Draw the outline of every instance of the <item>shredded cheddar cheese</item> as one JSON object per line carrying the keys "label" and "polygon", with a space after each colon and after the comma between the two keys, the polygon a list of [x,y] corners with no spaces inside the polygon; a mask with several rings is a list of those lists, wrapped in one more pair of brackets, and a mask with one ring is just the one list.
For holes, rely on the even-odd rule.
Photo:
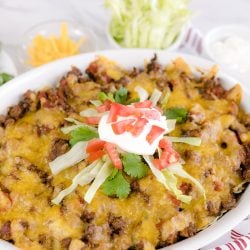
{"label": "shredded cheddar cheese", "polygon": [[68,26],[67,23],[62,23],[60,30],[60,36],[51,35],[50,37],[45,37],[39,34],[32,40],[32,44],[28,48],[28,57],[29,55],[28,64],[34,66],[39,66],[57,59],[77,54],[79,53],[80,46],[83,44],[84,39],[83,37],[76,41],[70,38],[68,30]]}

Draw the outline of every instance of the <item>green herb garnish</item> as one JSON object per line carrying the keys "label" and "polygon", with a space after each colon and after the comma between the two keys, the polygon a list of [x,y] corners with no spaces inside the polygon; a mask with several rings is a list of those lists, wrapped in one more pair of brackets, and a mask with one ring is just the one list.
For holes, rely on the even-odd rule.
{"label": "green herb garnish", "polygon": [[124,168],[124,171],[130,176],[136,178],[142,178],[146,176],[148,171],[148,167],[142,161],[141,157],[138,155],[131,153],[124,153],[122,156],[122,160]]}
{"label": "green herb garnish", "polygon": [[112,93],[107,93],[107,94],[104,92],[100,92],[98,95],[98,99],[103,102],[105,102],[107,99],[113,102],[115,101],[115,100]]}
{"label": "green herb garnish", "polygon": [[174,107],[172,108],[166,109],[164,113],[164,115],[165,115],[167,119],[177,119],[175,120],[179,123],[182,123],[186,121],[188,113],[187,109],[178,107]]}
{"label": "green herb garnish", "polygon": [[121,171],[117,171],[115,168],[114,170],[110,176],[110,177],[106,179],[102,186],[102,189],[105,194],[109,196],[116,196],[119,198],[127,198],[130,192],[131,191],[129,182],[125,179]]}
{"label": "green herb garnish", "polygon": [[1,73],[0,76],[0,86],[9,81],[14,78],[13,77],[13,76],[9,74],[5,73]]}
{"label": "green herb garnish", "polygon": [[99,137],[98,132],[88,127],[80,127],[74,130],[69,134],[71,135],[70,144],[71,146],[75,145],[77,142],[82,141],[88,141],[94,138],[98,138]]}
{"label": "green herb garnish", "polygon": [[126,104],[126,103],[128,96],[128,90],[126,88],[122,87],[114,93],[114,98],[116,102],[122,104]]}

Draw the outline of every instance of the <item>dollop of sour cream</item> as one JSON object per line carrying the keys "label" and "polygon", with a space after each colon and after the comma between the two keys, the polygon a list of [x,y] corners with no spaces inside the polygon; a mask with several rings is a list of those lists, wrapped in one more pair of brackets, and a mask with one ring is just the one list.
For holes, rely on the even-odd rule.
{"label": "dollop of sour cream", "polygon": [[[112,128],[112,123],[108,123],[109,111],[104,115],[103,115],[99,123],[98,130],[100,139],[108,142],[113,143],[123,150],[132,153],[142,155],[153,155],[158,147],[159,141],[163,138],[164,134],[169,133],[173,128],[169,126],[165,116],[160,115],[160,120],[147,119],[148,123],[145,125],[141,134],[137,136],[133,136],[130,132],[125,132],[122,134],[115,134]],[[164,132],[154,140],[152,144],[149,144],[146,139],[147,134],[151,131],[152,125],[155,125],[164,129]],[[118,121],[135,118],[131,116],[125,117],[118,116],[117,122]],[[158,110],[156,111],[160,114]]]}
{"label": "dollop of sour cream", "polygon": [[236,35],[232,35],[222,40],[216,41],[215,42],[211,44],[211,51],[213,54],[214,58],[215,58],[221,62],[228,65],[229,67],[242,73],[249,72],[250,72],[250,38],[246,39]]}

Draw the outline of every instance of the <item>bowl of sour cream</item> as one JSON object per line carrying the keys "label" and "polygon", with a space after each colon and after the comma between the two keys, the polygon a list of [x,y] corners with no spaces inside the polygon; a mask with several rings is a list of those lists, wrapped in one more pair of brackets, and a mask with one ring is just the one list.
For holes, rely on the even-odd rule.
{"label": "bowl of sour cream", "polygon": [[238,25],[228,25],[224,26],[220,26],[211,30],[205,37],[203,45],[205,54],[221,66],[226,70],[239,79],[244,82],[245,81],[250,80],[250,27]]}

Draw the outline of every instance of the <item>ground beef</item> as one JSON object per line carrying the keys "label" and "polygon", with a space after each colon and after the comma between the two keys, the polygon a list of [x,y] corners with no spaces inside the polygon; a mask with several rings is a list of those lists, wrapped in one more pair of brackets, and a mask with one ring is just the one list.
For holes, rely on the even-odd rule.
{"label": "ground beef", "polygon": [[228,200],[224,201],[222,201],[222,208],[226,210],[229,210],[235,207],[236,205],[236,200],[233,196],[233,194]]}
{"label": "ground beef", "polygon": [[0,238],[4,240],[8,240],[7,241],[11,240],[11,223],[12,222],[8,221],[6,222],[1,226],[0,233]]}
{"label": "ground beef", "polygon": [[222,86],[221,84],[221,80],[218,78],[213,77],[209,79],[207,79],[202,82],[203,84],[202,88],[199,88],[199,90],[201,94],[203,97],[204,98],[209,100],[218,99],[224,98],[225,96],[226,91],[225,90]]}
{"label": "ground beef", "polygon": [[221,210],[221,204],[220,202],[216,202],[209,200],[208,202],[207,200],[206,206],[207,204],[206,208],[208,212],[209,215],[212,216],[218,216],[220,214]]}
{"label": "ground beef", "polygon": [[146,72],[149,73],[153,71],[153,72],[157,72],[162,70],[162,68],[161,64],[159,64],[157,60],[157,56],[155,53],[154,56],[151,60],[149,64],[147,64],[146,68]]}
{"label": "ground beef", "polygon": [[111,230],[111,236],[115,235],[113,234],[118,234],[118,235],[122,233],[126,225],[126,223],[124,219],[120,216],[116,216],[112,214],[110,214],[108,218],[108,223]]}
{"label": "ground beef", "polygon": [[244,159],[242,166],[241,164],[242,171],[242,175],[243,179],[250,181],[250,143],[245,143],[247,144],[243,144],[244,149],[245,153],[245,161]]}
{"label": "ground beef", "polygon": [[86,209],[81,216],[82,217],[80,217],[82,221],[86,223],[90,223],[94,218],[95,217],[95,213],[93,212],[88,212]]}
{"label": "ground beef", "polygon": [[192,223],[190,223],[190,225],[184,229],[184,230],[180,232],[180,236],[186,238],[193,236],[196,234],[197,230],[196,226]]}
{"label": "ground beef", "polygon": [[52,239],[49,235],[45,234],[40,234],[38,237],[38,243],[44,247],[46,249],[51,249],[52,247]]}
{"label": "ground beef", "polygon": [[62,239],[60,243],[61,243],[62,250],[63,249],[68,249],[72,240],[72,239],[73,238],[70,237]]}
{"label": "ground beef", "polygon": [[52,161],[59,156],[65,153],[68,149],[69,148],[68,141],[60,138],[56,138],[52,144],[51,149],[49,156],[49,161]]}

